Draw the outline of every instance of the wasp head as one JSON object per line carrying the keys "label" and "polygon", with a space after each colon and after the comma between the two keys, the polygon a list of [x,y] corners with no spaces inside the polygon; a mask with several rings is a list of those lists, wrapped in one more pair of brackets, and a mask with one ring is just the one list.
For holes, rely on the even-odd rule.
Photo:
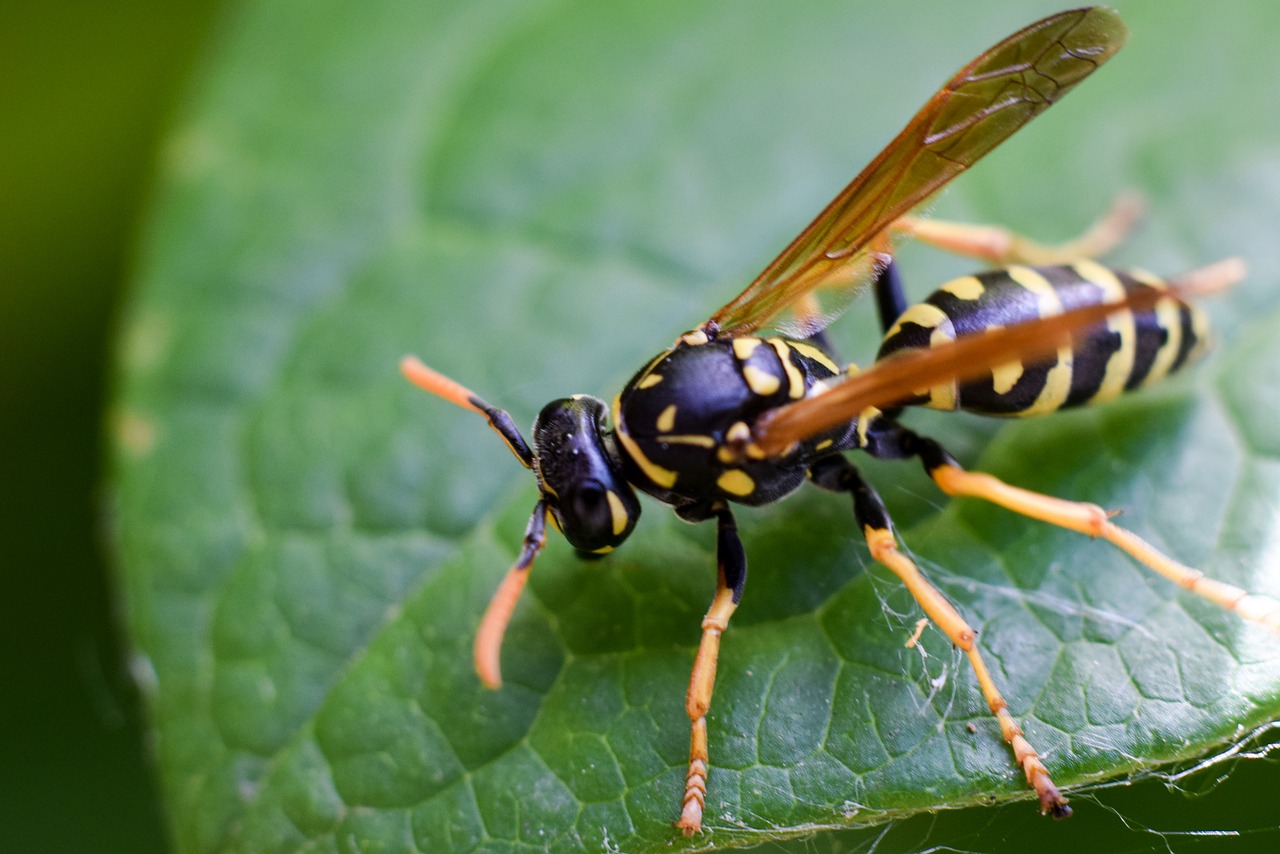
{"label": "wasp head", "polygon": [[614,438],[606,423],[606,405],[598,398],[581,395],[552,401],[544,407],[535,421],[533,431],[534,467],[553,522],[571,544],[581,552],[598,555],[610,551],[625,540],[634,527],[640,513],[640,505],[633,489],[622,474]]}

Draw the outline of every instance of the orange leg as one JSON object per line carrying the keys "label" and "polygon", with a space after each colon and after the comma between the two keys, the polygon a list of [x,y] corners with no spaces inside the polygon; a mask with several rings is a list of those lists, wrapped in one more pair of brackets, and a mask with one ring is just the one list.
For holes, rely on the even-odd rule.
{"label": "orange leg", "polygon": [[1114,249],[1125,237],[1141,215],[1142,205],[1140,198],[1132,194],[1121,194],[1114,202],[1111,209],[1077,239],[1053,245],[1038,243],[1005,228],[997,226],[952,222],[908,216],[900,219],[891,227],[894,232],[911,236],[947,251],[980,259],[997,266],[1016,264],[1042,265],[1061,264],[1098,257]]}
{"label": "orange leg", "polygon": [[1028,782],[1039,798],[1041,810],[1063,819],[1072,813],[1066,799],[1057,789],[1040,757],[1008,710],[1008,704],[998,689],[976,645],[976,632],[937,588],[926,579],[915,564],[898,549],[888,515],[879,496],[844,457],[834,456],[819,461],[810,471],[814,484],[833,491],[851,493],[855,512],[872,556],[895,573],[904,584],[928,617],[969,659],[985,699]]}
{"label": "orange leg", "polygon": [[741,597],[746,577],[746,562],[733,517],[727,507],[717,509],[718,525],[718,578],[716,595],[701,625],[702,635],[690,679],[686,700],[686,710],[691,722],[690,755],[680,819],[675,823],[687,837],[700,831],[706,797],[709,759],[706,716],[710,707],[717,667],[720,639]]}
{"label": "orange leg", "polygon": [[1133,533],[1110,522],[1112,514],[1093,504],[1064,500],[1012,486],[988,474],[965,471],[949,459],[932,466],[925,464],[933,480],[949,495],[963,495],[981,498],[1023,515],[1109,541],[1149,568],[1178,585],[1244,618],[1280,633],[1280,602],[1267,597],[1251,594],[1239,587],[1206,577],[1203,572],[1191,568],[1167,556]]}

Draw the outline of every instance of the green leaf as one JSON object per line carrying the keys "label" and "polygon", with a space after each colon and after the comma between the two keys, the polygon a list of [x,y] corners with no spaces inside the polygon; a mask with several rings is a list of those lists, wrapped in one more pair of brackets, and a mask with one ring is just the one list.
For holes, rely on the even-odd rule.
{"label": "green leaf", "polygon": [[[502,691],[480,688],[469,655],[480,613],[516,552],[534,484],[476,417],[413,390],[397,376],[398,357],[412,351],[527,422],[546,400],[578,391],[610,397],[643,361],[728,299],[885,143],[943,79],[984,47],[1055,7],[1007,0],[940,5],[927,16],[889,3],[301,3],[239,3],[227,17],[170,140],[122,334],[114,433],[113,529],[127,619],[153,723],[157,764],[178,850],[658,850],[751,844],[1028,796],[967,664],[934,629],[904,649],[920,610],[862,547],[845,500],[813,491],[740,517],[753,574],[724,645],[711,720],[710,833],[688,841],[674,831],[689,736],[683,698],[700,619],[714,587],[712,530],[682,525],[652,501],[632,541],[606,560],[584,564],[556,539],[540,559],[506,640]],[[1122,522],[1177,558],[1257,592],[1279,595],[1280,463],[1275,225],[1280,211],[1279,119],[1267,81],[1280,78],[1277,8],[1244,4],[1208,10],[1121,0],[1134,37],[1116,61],[970,173],[936,207],[940,216],[1010,223],[1046,240],[1070,237],[1127,187],[1147,196],[1150,219],[1115,260],[1171,274],[1235,253],[1251,261],[1251,280],[1210,307],[1222,346],[1191,374],[1108,407],[1003,426],[954,414],[911,417],[968,463],[1030,488],[1126,510]],[[974,625],[999,686],[1061,785],[1074,786],[1139,774],[1221,750],[1280,714],[1280,646],[1275,638],[1153,576],[1110,547],[969,501],[946,503],[914,465],[867,463],[913,555]],[[916,297],[967,265],[911,247],[902,258]],[[876,349],[872,312],[864,305],[831,330],[847,355],[866,360]]]}

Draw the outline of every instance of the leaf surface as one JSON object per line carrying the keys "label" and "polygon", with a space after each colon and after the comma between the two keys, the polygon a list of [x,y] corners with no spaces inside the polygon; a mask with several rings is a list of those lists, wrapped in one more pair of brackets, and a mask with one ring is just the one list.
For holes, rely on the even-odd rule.
{"label": "leaf surface", "polygon": [[[752,844],[1027,795],[966,663],[931,629],[906,649],[919,610],[861,547],[845,500],[814,491],[739,517],[753,573],[725,641],[711,720],[710,834],[686,841],[674,831],[689,733],[682,703],[700,619],[714,587],[713,530],[683,525],[652,501],[632,541],[603,562],[583,563],[559,540],[540,559],[506,640],[503,690],[483,691],[470,668],[470,646],[483,606],[517,550],[534,485],[477,418],[409,388],[395,370],[400,354],[414,352],[527,423],[546,400],[579,391],[610,397],[643,361],[733,295],[959,65],[1053,6],[985,0],[919,18],[911,10],[843,3],[531,4],[241,2],[227,17],[171,138],[122,333],[115,429],[114,538],[128,623],[154,726],[157,762],[178,850],[659,850]],[[1105,408],[1004,425],[953,415],[911,417],[967,463],[1029,488],[1124,509],[1123,523],[1184,561],[1258,592],[1280,595],[1280,437],[1278,256],[1270,232],[1280,213],[1280,125],[1263,81],[1280,77],[1280,60],[1267,43],[1280,12],[1246,5],[1212,13],[1117,2],[1135,37],[1113,64],[960,181],[936,208],[939,216],[1008,222],[1045,239],[1067,238],[1129,186],[1148,197],[1150,221],[1114,260],[1172,274],[1233,253],[1251,261],[1251,280],[1210,309],[1221,338],[1216,355],[1185,377]],[[1214,752],[1280,715],[1280,641],[1150,575],[1107,546],[970,502],[946,503],[912,464],[867,463],[912,554],[971,621],[1011,708],[1064,786],[1114,779]],[[910,247],[903,259],[916,298],[967,265]],[[869,305],[831,330],[844,354],[865,361],[876,349]]]}

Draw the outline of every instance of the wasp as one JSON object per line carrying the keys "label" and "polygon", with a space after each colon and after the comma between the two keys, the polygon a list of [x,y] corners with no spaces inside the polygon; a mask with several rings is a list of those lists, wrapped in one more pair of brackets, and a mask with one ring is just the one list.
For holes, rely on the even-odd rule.
{"label": "wasp", "polygon": [[[731,506],[776,502],[806,482],[847,496],[871,555],[901,579],[929,619],[967,656],[992,714],[1044,812],[1065,818],[1071,809],[1011,713],[977,646],[975,631],[901,549],[881,498],[845,455],[858,450],[883,459],[917,459],[944,494],[985,499],[1020,514],[1110,541],[1152,570],[1242,616],[1280,630],[1280,604],[1201,576],[1115,524],[1102,508],[1031,492],[961,467],[939,442],[914,432],[899,420],[904,409],[919,406],[1006,416],[1033,416],[1108,399],[1163,378],[1193,360],[1208,340],[1205,321],[1190,296],[1232,283],[1244,274],[1242,261],[1229,258],[1169,281],[1110,268],[1092,260],[1119,241],[1133,212],[1123,203],[1077,241],[1056,246],[1036,243],[1001,228],[921,219],[914,212],[940,189],[1082,81],[1123,46],[1128,31],[1115,12],[1095,6],[1056,13],[1013,34],[968,63],[929,100],[900,133],[739,295],[642,366],[611,403],[586,394],[555,400],[539,411],[528,443],[509,414],[410,356],[400,366],[408,379],[427,391],[484,416],[519,461],[534,474],[539,492],[519,554],[481,619],[474,647],[474,667],[485,686],[499,688],[501,640],[551,524],[584,556],[604,555],[627,540],[642,513],[637,491],[654,497],[687,522],[716,521],[717,588],[704,620],[685,702],[691,729],[689,760],[678,825],[689,836],[701,830],[710,766],[707,726],[722,635],[744,594],[748,565]],[[996,269],[950,281],[921,303],[908,305],[893,254],[893,240],[907,235],[997,265]],[[864,371],[839,361],[824,332],[829,322],[866,289],[874,292],[884,333],[875,362]]]}

